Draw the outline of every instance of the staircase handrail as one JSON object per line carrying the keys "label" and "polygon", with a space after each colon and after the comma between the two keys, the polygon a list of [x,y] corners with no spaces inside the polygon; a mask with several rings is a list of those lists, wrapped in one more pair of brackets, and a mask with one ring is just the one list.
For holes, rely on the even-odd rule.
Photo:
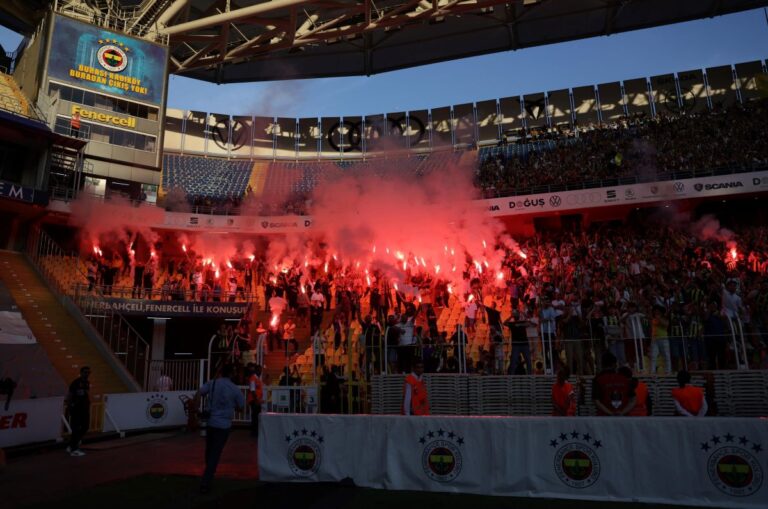
{"label": "staircase handrail", "polygon": [[[46,254],[63,258],[72,257],[74,261],[71,268],[77,273],[87,278],[87,274],[83,272],[79,266],[79,255],[75,253],[67,254],[65,250],[37,225],[30,234],[30,240],[27,244],[27,252],[28,256],[55,292],[62,296],[68,296],[67,289],[41,262],[42,253],[41,248],[42,243],[46,243]],[[87,297],[91,300],[105,304],[99,307],[99,311],[104,313],[105,317],[116,318],[121,329],[123,328],[135,338],[139,347],[145,349],[144,362],[148,367],[149,359],[150,345],[122,314],[111,307],[105,297],[98,288],[94,288],[95,292]],[[85,315],[80,296],[78,298],[72,299],[78,310]],[[146,385],[147,370],[143,369],[143,380],[135,380],[142,386]],[[136,373],[129,369],[130,373],[136,377]],[[102,336],[103,341],[109,344],[106,338]],[[114,350],[112,354],[118,354]]]}

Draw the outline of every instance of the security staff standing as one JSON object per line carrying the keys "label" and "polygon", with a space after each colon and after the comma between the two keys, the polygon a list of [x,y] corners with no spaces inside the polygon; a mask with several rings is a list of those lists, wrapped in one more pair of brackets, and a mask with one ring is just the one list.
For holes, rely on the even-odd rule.
{"label": "security staff standing", "polygon": [[672,394],[676,410],[676,414],[680,416],[695,417],[702,417],[707,415],[708,407],[703,388],[688,385],[691,380],[691,376],[689,372],[682,370],[677,373],[678,388],[672,390]]}
{"label": "security staff standing", "polygon": [[414,362],[413,367],[413,371],[405,378],[404,393],[404,399],[402,411],[404,415],[430,415],[427,387],[423,377],[424,367],[423,362],[419,359]]}
{"label": "security staff standing", "polygon": [[79,132],[81,128],[81,120],[79,112],[75,111],[72,115],[70,120],[71,134],[73,137],[78,138],[79,136]]}

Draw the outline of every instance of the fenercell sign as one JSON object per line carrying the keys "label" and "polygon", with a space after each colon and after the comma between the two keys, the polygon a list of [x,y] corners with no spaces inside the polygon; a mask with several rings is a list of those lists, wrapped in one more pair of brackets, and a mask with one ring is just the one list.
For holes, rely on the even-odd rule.
{"label": "fenercell sign", "polygon": [[102,123],[131,128],[136,128],[136,118],[132,117],[123,117],[115,115],[93,111],[81,107],[77,105],[73,105],[71,109],[71,114],[79,113],[82,119],[94,121]]}

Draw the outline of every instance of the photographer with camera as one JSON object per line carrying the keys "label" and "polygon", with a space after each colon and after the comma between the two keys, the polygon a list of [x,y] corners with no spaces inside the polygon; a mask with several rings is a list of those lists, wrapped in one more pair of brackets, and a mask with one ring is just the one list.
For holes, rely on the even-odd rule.
{"label": "photographer with camera", "polygon": [[210,485],[229,435],[235,410],[242,410],[245,406],[245,399],[238,386],[233,383],[232,378],[235,373],[234,366],[228,364],[222,368],[219,378],[209,381],[199,388],[194,397],[194,408],[199,408],[199,401],[201,396],[208,396],[206,411],[201,413],[201,420],[207,421],[205,458],[205,470],[201,482],[200,491],[203,495],[210,491]]}

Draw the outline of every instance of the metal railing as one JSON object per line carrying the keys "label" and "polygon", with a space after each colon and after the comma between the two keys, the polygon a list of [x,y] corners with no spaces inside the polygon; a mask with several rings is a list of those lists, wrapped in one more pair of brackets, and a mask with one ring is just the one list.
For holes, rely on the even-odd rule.
{"label": "metal railing", "polygon": [[84,124],[83,123],[79,129],[75,129],[68,125],[64,125],[57,123],[54,127],[53,131],[58,134],[74,138],[86,140],[90,140],[90,126]]}
{"label": "metal railing", "polygon": [[147,385],[143,388],[147,391],[190,391],[197,390],[203,383],[206,378],[207,363],[206,359],[189,359],[185,360],[152,360],[149,364],[149,373],[147,379]]}
{"label": "metal railing", "polygon": [[217,296],[212,289],[194,291],[186,289],[174,290],[170,288],[154,287],[150,288],[115,285],[108,286],[103,284],[91,286],[83,283],[76,283],[67,290],[68,295],[80,295],[87,296],[94,291],[102,297],[124,299],[133,299],[167,301],[240,303],[258,302],[258,296],[256,292],[237,291],[235,295],[231,295],[228,290],[222,290]]}
{"label": "metal railing", "polygon": [[[85,298],[74,299],[74,303],[107,345],[112,353],[126,368],[140,386],[146,387],[147,383],[150,346],[122,315],[112,309],[106,302],[103,295],[97,292]],[[52,263],[51,256],[64,259],[72,273],[84,275],[79,263],[79,257],[75,254],[66,253],[61,247],[40,228],[36,226],[30,233],[26,248],[29,259],[33,262],[50,286],[61,296],[68,295],[68,288],[56,275],[59,266]]]}

